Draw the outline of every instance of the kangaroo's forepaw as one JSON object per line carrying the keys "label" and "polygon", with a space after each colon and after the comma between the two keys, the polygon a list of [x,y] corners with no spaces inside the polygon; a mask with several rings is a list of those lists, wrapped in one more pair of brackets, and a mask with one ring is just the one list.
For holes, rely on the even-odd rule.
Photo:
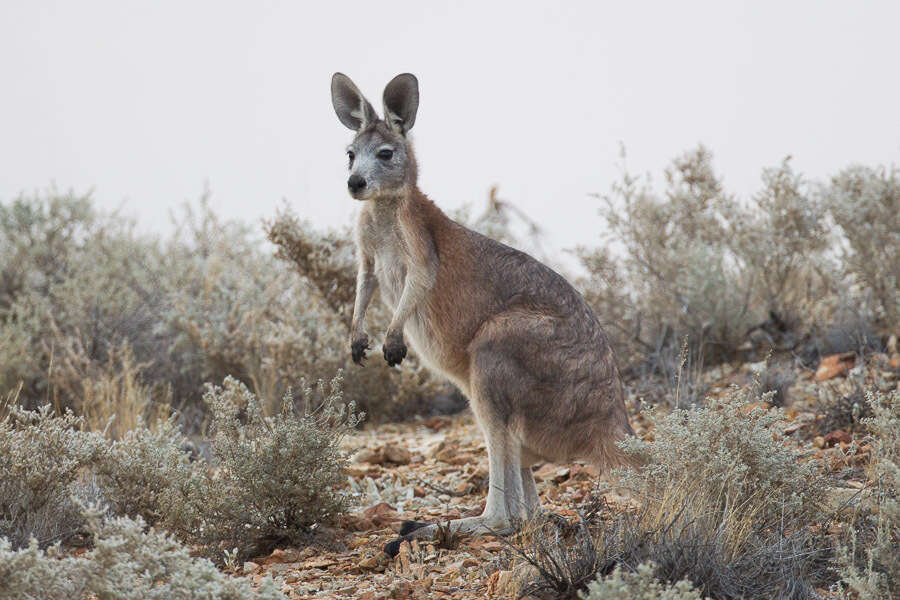
{"label": "kangaroo's forepaw", "polygon": [[410,520],[406,520],[402,522],[399,532],[399,537],[385,545],[384,552],[392,558],[396,557],[399,552],[400,547],[402,543],[413,539],[412,533],[429,525],[428,523]]}
{"label": "kangaroo's forepaw", "polygon": [[366,356],[366,352],[369,348],[369,341],[367,336],[354,340],[351,344],[351,356],[353,361],[358,365],[362,366]]}
{"label": "kangaroo's forepaw", "polygon": [[398,555],[401,544],[407,541],[404,537],[400,537],[386,544],[384,548],[384,552],[392,558],[394,558]]}
{"label": "kangaroo's forepaw", "polygon": [[407,354],[407,348],[401,336],[388,336],[383,347],[383,351],[384,357],[388,365],[393,367],[400,364]]}

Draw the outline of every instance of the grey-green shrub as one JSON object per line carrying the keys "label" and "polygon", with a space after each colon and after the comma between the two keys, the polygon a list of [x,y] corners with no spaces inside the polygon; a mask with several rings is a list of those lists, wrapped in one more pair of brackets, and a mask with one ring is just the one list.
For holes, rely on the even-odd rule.
{"label": "grey-green shrub", "polygon": [[844,234],[841,257],[845,272],[864,285],[880,309],[883,321],[895,333],[900,320],[900,262],[897,258],[900,254],[900,171],[897,167],[883,168],[856,166],[845,169],[821,189],[822,200],[829,208],[830,213]]}
{"label": "grey-green shrub", "polygon": [[625,247],[622,271],[629,285],[629,293],[635,312],[643,314],[643,324],[637,333],[644,336],[649,346],[659,346],[661,339],[672,338],[676,346],[687,335],[695,348],[704,348],[708,355],[725,356],[738,345],[751,320],[747,282],[741,279],[737,266],[729,259],[727,237],[727,215],[737,207],[733,198],[725,192],[713,170],[711,154],[702,146],[677,158],[666,172],[666,192],[660,196],[649,186],[625,174],[621,183],[615,184],[610,193],[602,196],[601,213],[613,239]]}
{"label": "grey-green shrub", "polygon": [[60,417],[53,416],[49,404],[37,411],[28,411],[12,406],[8,416],[0,422],[0,534],[15,548],[26,545],[31,537],[42,547],[58,542],[67,542],[82,530],[84,523],[80,509],[73,501],[73,497],[89,500],[94,495],[86,476],[89,469],[101,460],[106,450],[105,440],[98,433],[81,431],[83,420],[68,412]]}
{"label": "grey-green shrub", "polygon": [[735,512],[753,516],[754,520],[774,522],[785,519],[810,519],[818,514],[823,492],[818,470],[813,462],[800,460],[799,452],[781,443],[779,425],[785,420],[781,409],[747,408],[751,402],[765,402],[771,393],[759,395],[757,389],[750,388],[734,388],[722,399],[709,398],[704,406],[674,410],[660,417],[653,409],[646,414],[654,425],[652,442],[634,438],[621,442],[622,448],[646,461],[641,469],[621,471],[622,482],[653,504],[678,494],[692,498],[697,506],[717,512]]}
{"label": "grey-green shrub", "polygon": [[826,214],[824,204],[808,191],[806,181],[792,169],[789,156],[778,167],[763,169],[761,189],[752,197],[749,206],[741,206],[725,214],[729,229],[726,241],[733,256],[740,266],[752,297],[753,314],[773,313],[785,325],[801,317],[812,301],[820,299],[824,291],[822,253],[831,243],[825,220]]}
{"label": "grey-green shrub", "polygon": [[347,507],[347,498],[341,490],[346,457],[339,449],[340,439],[363,418],[342,398],[341,379],[338,375],[327,385],[320,383],[315,393],[308,385],[301,390],[299,411],[290,395],[285,395],[272,416],[266,416],[263,401],[235,378],[227,377],[221,386],[209,386],[204,396],[212,416],[211,463],[190,460],[186,440],[171,420],[159,423],[155,432],[139,429],[114,442],[98,469],[98,481],[112,507],[119,513],[136,516],[169,531],[219,563],[227,550],[242,559],[266,552],[279,544],[300,544],[309,539],[309,533],[316,525],[329,523]]}
{"label": "grey-green shrub", "polygon": [[330,522],[346,508],[347,497],[337,488],[343,485],[346,457],[337,446],[347,431],[357,425],[362,416],[356,413],[353,405],[343,403],[340,377],[335,377],[328,388],[328,394],[317,403],[309,386],[303,390],[304,410],[298,414],[290,397],[285,397],[278,411],[270,417],[265,416],[260,400],[234,378],[226,378],[222,386],[210,386],[204,397],[212,410],[214,436],[212,448],[217,474],[209,477],[194,500],[202,502],[197,511],[204,525],[194,534],[210,555],[217,557],[226,550],[237,548],[239,557],[251,556],[267,551],[279,543],[302,543],[313,525]]}
{"label": "grey-green shrub", "polygon": [[871,496],[860,509],[857,517],[852,524],[849,543],[841,547],[838,554],[842,578],[858,596],[862,600],[886,600],[896,598],[900,595],[900,556],[897,551],[900,540],[900,391],[895,391],[890,395],[879,395],[869,392],[867,399],[873,411],[873,417],[862,420],[871,430],[872,458],[869,474],[874,483]]}
{"label": "grey-green shrub", "polygon": [[205,476],[206,462],[192,462],[187,440],[173,418],[155,423],[155,428],[139,427],[126,433],[121,439],[112,442],[103,458],[94,468],[106,500],[114,513],[142,519],[149,526],[161,525],[181,536],[191,532],[197,524],[196,508],[190,503],[209,482]]}
{"label": "grey-green shrub", "polygon": [[299,544],[309,540],[309,533],[318,525],[331,522],[347,507],[342,470],[347,459],[338,446],[343,435],[363,418],[342,397],[340,376],[326,384],[301,389],[299,411],[290,395],[285,396],[273,416],[265,416],[263,401],[234,378],[226,378],[222,387],[211,386],[205,395],[213,418],[212,463],[191,459],[187,441],[173,419],[158,422],[153,431],[141,426],[113,442],[97,432],[82,432],[83,420],[72,415],[56,416],[48,405],[34,412],[12,406],[8,417],[0,423],[0,532],[16,549],[35,537],[41,547],[60,541],[67,542],[85,527],[77,499],[103,501],[117,514],[140,518],[143,522],[165,529],[220,563],[227,549],[240,559],[266,552],[278,544]]}
{"label": "grey-green shrub", "polygon": [[36,542],[14,551],[7,540],[0,538],[0,597],[18,600],[32,599],[113,600],[273,600],[286,598],[268,577],[256,589],[248,580],[230,577],[222,573],[208,560],[191,556],[189,549],[167,534],[154,530],[147,531],[144,521],[125,518],[104,518],[95,510],[88,510],[86,514],[88,529],[94,540],[94,547],[80,557],[62,556],[58,546],[42,551]]}
{"label": "grey-green shrub", "polygon": [[132,222],[119,216],[101,214],[93,208],[90,198],[52,192],[44,196],[20,197],[8,205],[0,203],[0,256],[4,257],[0,272],[0,383],[7,389],[24,382],[20,400],[29,407],[48,401],[77,409],[83,380],[95,380],[104,374],[112,350],[127,344],[150,379],[161,382],[162,374],[174,374],[180,357],[168,355],[169,345],[160,326],[165,305],[164,293],[159,284],[161,251],[152,239],[136,234]]}
{"label": "grey-green shrub", "polygon": [[587,592],[580,596],[585,600],[703,600],[703,596],[694,588],[690,581],[682,580],[672,584],[663,583],[656,579],[653,565],[645,563],[637,566],[635,571],[625,571],[617,568],[611,575],[597,579],[588,586]]}
{"label": "grey-green shrub", "polygon": [[687,336],[693,356],[703,355],[708,364],[735,356],[741,348],[766,347],[793,348],[810,328],[826,326],[840,306],[838,269],[829,250],[838,241],[827,218],[826,201],[810,191],[808,183],[792,169],[789,158],[763,172],[760,190],[746,203],[727,193],[713,169],[711,153],[702,146],[675,159],[665,173],[665,189],[660,192],[626,172],[607,194],[598,196],[602,201],[600,212],[608,230],[603,249],[580,248],[576,253],[590,276],[579,284],[606,324],[616,349],[627,365],[649,364],[651,371],[665,375],[678,360],[680,343]]}

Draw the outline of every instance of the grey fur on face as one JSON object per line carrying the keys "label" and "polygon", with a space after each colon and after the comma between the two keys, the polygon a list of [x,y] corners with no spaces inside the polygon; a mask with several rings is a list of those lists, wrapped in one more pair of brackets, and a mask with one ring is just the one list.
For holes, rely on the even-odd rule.
{"label": "grey fur on face", "polygon": [[352,197],[358,200],[367,200],[385,197],[398,197],[416,184],[417,169],[407,134],[414,124],[418,105],[418,82],[412,74],[400,74],[387,84],[383,94],[384,120],[379,119],[371,105],[352,81],[341,73],[335,73],[332,79],[332,101],[339,119],[343,124],[357,133],[347,150],[349,165],[348,189]]}
{"label": "grey fur on face", "polygon": [[359,132],[348,148],[349,183],[354,176],[360,177],[364,185],[359,188],[350,187],[350,195],[358,200],[367,200],[379,197],[401,195],[407,187],[416,184],[416,165],[411,153],[408,139],[392,130],[383,121],[378,120],[365,129]]}

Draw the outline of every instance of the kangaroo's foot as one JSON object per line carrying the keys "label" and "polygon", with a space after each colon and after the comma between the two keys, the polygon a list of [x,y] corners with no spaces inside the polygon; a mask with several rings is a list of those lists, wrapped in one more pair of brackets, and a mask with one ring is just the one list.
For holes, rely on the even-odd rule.
{"label": "kangaroo's foot", "polygon": [[514,532],[515,527],[509,518],[491,518],[483,515],[452,520],[445,523],[427,523],[408,520],[403,522],[400,529],[400,536],[386,545],[383,551],[393,558],[399,553],[400,546],[403,542],[415,539],[435,539],[443,532],[448,532],[452,535],[468,536],[489,535],[508,535]]}

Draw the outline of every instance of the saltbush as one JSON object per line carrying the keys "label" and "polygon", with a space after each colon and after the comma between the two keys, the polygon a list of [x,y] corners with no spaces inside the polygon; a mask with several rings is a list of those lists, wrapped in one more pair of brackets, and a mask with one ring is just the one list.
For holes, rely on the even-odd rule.
{"label": "saltbush", "polygon": [[655,578],[653,563],[639,565],[634,572],[624,571],[618,568],[610,575],[599,579],[589,585],[586,593],[581,596],[584,600],[704,600],[700,594],[689,581],[682,580],[672,584],[663,583]]}
{"label": "saltbush", "polygon": [[843,348],[865,352],[879,346],[878,337],[896,328],[900,295],[896,293],[900,276],[894,258],[900,251],[897,169],[855,167],[844,171],[825,186],[811,184],[793,169],[789,157],[776,167],[763,170],[760,190],[744,203],[727,192],[713,169],[711,154],[702,146],[675,159],[666,171],[663,191],[626,173],[601,199],[600,213],[606,226],[603,249],[580,248],[575,251],[588,275],[577,282],[599,315],[627,373],[644,378],[649,374],[671,379],[683,339],[688,338],[692,360],[713,364],[734,358],[745,350],[800,349],[803,355],[839,352]]}
{"label": "saltbush", "polygon": [[779,425],[785,421],[781,409],[766,409],[763,405],[774,392],[760,395],[757,385],[746,388],[733,388],[722,398],[708,398],[704,406],[673,410],[661,416],[652,408],[645,413],[653,426],[653,440],[647,441],[634,437],[620,443],[624,449],[644,461],[644,466],[636,470],[621,470],[621,482],[652,504],[663,504],[689,497],[696,506],[721,514],[735,512],[755,520],[774,523],[785,519],[810,518],[821,509],[822,492],[817,467],[813,462],[801,460],[797,451],[784,444],[781,438]]}
{"label": "saltbush", "polygon": [[694,346],[717,358],[725,356],[742,341],[742,336],[754,318],[751,312],[746,283],[729,255],[727,218],[737,207],[733,198],[725,192],[712,167],[711,154],[701,147],[676,159],[665,173],[666,187],[664,195],[658,195],[647,182],[642,183],[627,174],[602,199],[601,212],[612,240],[625,247],[620,270],[629,285],[628,293],[633,313],[641,313],[641,318],[634,317],[634,338],[650,348],[674,344],[675,350],[686,335]]}
{"label": "saltbush", "polygon": [[26,545],[32,538],[39,546],[44,547],[58,542],[67,543],[82,532],[84,524],[81,512],[72,497],[90,501],[93,494],[86,474],[89,468],[101,461],[106,450],[105,440],[99,433],[82,431],[84,421],[70,412],[58,417],[51,414],[52,408],[48,405],[35,412],[27,411],[12,405],[6,418],[0,421],[0,537],[5,537],[14,549]]}
{"label": "saltbush", "polygon": [[843,233],[841,258],[844,272],[863,285],[879,308],[882,322],[888,326],[896,328],[900,322],[900,263],[897,259],[900,254],[900,169],[893,167],[889,169],[855,166],[844,170],[821,189],[822,200],[829,208],[830,213]]}
{"label": "saltbush", "polygon": [[0,597],[11,599],[38,599],[55,600],[61,598],[111,600],[143,600],[148,599],[171,600],[273,600],[286,598],[269,578],[264,579],[258,589],[245,579],[229,577],[221,572],[208,560],[191,556],[189,549],[165,533],[147,529],[144,521],[125,518],[105,518],[95,509],[84,510],[88,530],[94,541],[94,546],[80,557],[65,556],[58,545],[43,551],[34,540],[26,547],[14,551],[7,540],[0,538]]}
{"label": "saltbush", "polygon": [[122,438],[111,443],[104,457],[94,468],[105,498],[114,513],[139,518],[151,526],[164,526],[169,530],[182,535],[189,534],[197,524],[196,510],[191,503],[208,483],[205,475],[206,463],[191,461],[190,444],[176,423],[174,417],[157,422],[152,430],[142,426],[127,432]]}
{"label": "saltbush", "polygon": [[41,548],[57,542],[68,543],[85,528],[77,501],[102,500],[114,514],[127,515],[168,531],[214,560],[223,562],[226,550],[237,559],[265,553],[278,544],[304,544],[317,526],[332,522],[347,506],[342,473],[346,458],[338,446],[343,435],[363,418],[342,397],[340,376],[328,385],[321,383],[315,392],[307,386],[300,392],[298,409],[291,395],[286,395],[273,416],[265,416],[263,401],[234,378],[226,378],[222,387],[210,386],[205,395],[213,418],[210,462],[192,459],[190,444],[172,419],[158,422],[152,430],[141,426],[112,442],[97,432],[81,431],[85,421],[68,413],[56,417],[49,405],[32,412],[12,406],[9,414],[0,424],[0,534],[16,549],[33,538]]}
{"label": "saltbush", "polygon": [[254,556],[270,550],[277,544],[299,544],[305,541],[313,525],[330,522],[347,508],[347,497],[339,488],[343,483],[346,458],[338,446],[341,438],[363,418],[352,405],[343,403],[340,377],[335,377],[329,386],[327,395],[316,404],[310,387],[303,389],[304,409],[298,414],[290,397],[286,396],[275,415],[266,417],[261,402],[242,383],[227,377],[221,387],[211,386],[204,395],[214,417],[212,450],[216,469],[190,499],[202,521],[202,526],[193,532],[195,540],[204,546],[209,555],[219,558],[226,550],[237,548],[239,557]]}
{"label": "saltbush", "polygon": [[872,462],[869,468],[870,479],[874,482],[872,497],[861,506],[853,522],[848,543],[840,548],[839,559],[843,579],[862,600],[886,600],[900,596],[900,556],[896,550],[900,541],[900,391],[895,391],[889,396],[882,396],[869,392],[867,398],[874,415],[862,421],[871,430]]}

